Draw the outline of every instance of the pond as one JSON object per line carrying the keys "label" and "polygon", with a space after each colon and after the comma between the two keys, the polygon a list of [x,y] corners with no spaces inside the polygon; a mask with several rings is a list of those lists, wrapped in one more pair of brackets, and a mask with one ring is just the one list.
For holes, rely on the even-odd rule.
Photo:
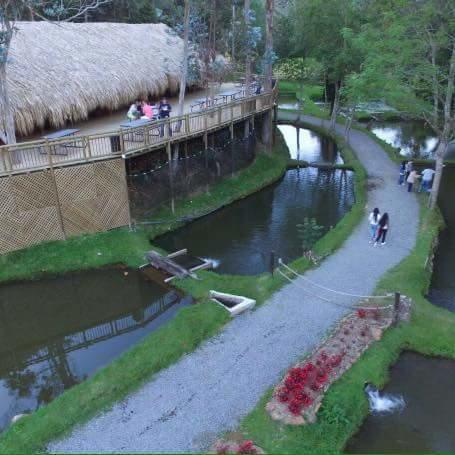
{"label": "pond", "polygon": [[339,152],[336,144],[332,139],[305,128],[300,128],[290,125],[279,125],[278,128],[283,135],[289,150],[290,155],[292,159],[303,160],[315,164],[343,164],[343,160]]}
{"label": "pond", "polygon": [[305,217],[313,218],[327,231],[339,221],[354,203],[354,177],[352,171],[340,170],[325,170],[314,168],[302,168],[288,171],[280,181],[252,195],[170,233],[155,239],[156,245],[170,252],[186,248],[193,255],[213,259],[220,263],[216,272],[243,275],[253,275],[269,270],[270,254],[272,250],[285,261],[293,260],[302,254],[302,240],[299,239],[297,225],[303,222]]}
{"label": "pond", "polygon": [[455,434],[453,420],[453,412],[455,408],[454,380],[455,376],[455,361],[435,358],[429,358],[413,353],[407,352],[402,354],[397,364],[392,367],[390,380],[383,392],[397,395],[402,395],[406,404],[402,411],[393,414],[371,415],[366,419],[359,432],[349,442],[346,449],[347,453],[384,453],[451,452],[455,451]]}
{"label": "pond", "polygon": [[30,412],[48,403],[65,390],[79,383],[110,362],[145,336],[171,319],[182,306],[189,305],[191,300],[180,296],[170,288],[166,288],[136,270],[116,268],[108,268],[67,274],[33,281],[8,283],[0,286],[0,431],[6,428],[15,415]]}
{"label": "pond", "polygon": [[438,142],[436,136],[430,127],[422,121],[415,121],[387,122],[383,122],[377,121],[369,122],[370,130],[381,139],[396,148],[400,148],[400,152],[404,157],[417,159],[418,158],[430,158]]}

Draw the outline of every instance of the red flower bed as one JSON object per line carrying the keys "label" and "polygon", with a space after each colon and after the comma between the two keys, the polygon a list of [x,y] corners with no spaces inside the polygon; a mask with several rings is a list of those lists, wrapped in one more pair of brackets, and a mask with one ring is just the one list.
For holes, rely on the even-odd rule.
{"label": "red flower bed", "polygon": [[289,410],[292,414],[297,415],[301,414],[302,410],[309,407],[313,402],[310,391],[319,392],[328,381],[333,368],[339,366],[344,355],[344,352],[333,356],[328,356],[324,351],[319,354],[314,364],[310,362],[306,363],[303,367],[297,367],[290,369],[281,387],[277,389],[276,396],[279,401],[287,404]]}
{"label": "red flower bed", "polygon": [[257,453],[257,449],[256,449],[252,440],[246,440],[241,443],[238,448],[237,451],[238,454],[255,454]]}

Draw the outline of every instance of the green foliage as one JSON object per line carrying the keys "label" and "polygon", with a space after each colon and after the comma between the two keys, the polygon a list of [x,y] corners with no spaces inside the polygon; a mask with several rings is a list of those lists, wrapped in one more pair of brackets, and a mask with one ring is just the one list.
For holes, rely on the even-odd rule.
{"label": "green foliage", "polygon": [[311,218],[305,217],[303,223],[304,224],[297,224],[298,235],[302,242],[302,246],[303,252],[308,252],[316,242],[322,235],[324,227],[317,224],[316,218]]}
{"label": "green foliage", "polygon": [[323,76],[323,68],[321,64],[314,59],[310,58],[305,59],[301,57],[296,58],[290,58],[279,61],[274,67],[274,71],[283,79],[293,81],[299,81],[303,80],[308,81],[320,81]]}
{"label": "green foliage", "polygon": [[[216,333],[228,318],[224,310],[206,301],[209,289],[218,288],[234,293],[251,296],[261,303],[287,282],[277,275],[263,274],[256,277],[236,277],[208,272],[200,272],[201,281],[187,279],[174,282],[182,289],[190,293],[202,303],[193,307],[182,309],[171,322],[151,335],[87,381],[69,390],[47,406],[14,425],[0,437],[0,453],[25,453],[42,451],[49,441],[64,435],[76,425],[81,424],[138,388],[155,373],[176,361],[184,354],[193,351],[199,343]],[[176,206],[176,217],[221,206],[273,182],[284,173],[288,159],[288,152],[282,137],[278,134],[278,142],[272,155],[261,154],[253,165],[241,172],[237,178],[225,180],[212,188],[210,194],[205,193],[189,201],[180,201]],[[6,276],[10,279],[16,276],[27,277],[39,272],[47,264],[54,270],[52,263],[55,259],[64,271],[98,264],[94,260],[100,239],[96,236],[86,236],[87,243],[77,244],[69,240],[69,250],[65,246],[68,242],[56,242],[27,249],[7,257],[3,265],[7,268],[14,262],[18,263],[17,268]],[[315,247],[320,255],[326,255],[340,246],[362,217],[365,200],[364,185],[356,184],[356,203],[352,210],[325,236],[316,243]],[[110,233],[104,233],[106,245],[102,252],[113,249],[111,260],[120,261],[129,252],[129,261],[138,263],[141,259],[146,237],[143,232],[137,239],[138,243],[133,252],[128,249],[131,244],[123,244],[124,238],[110,237]],[[145,233],[151,238],[167,230],[178,227],[181,223],[156,226]],[[291,264],[294,269],[302,272],[312,266],[308,259],[300,258]],[[353,156],[348,148],[343,148],[342,153],[346,163],[352,164]],[[76,258],[77,266],[73,262],[77,249],[81,249],[86,261]],[[160,215],[169,219],[169,213],[165,209]],[[359,179],[365,178],[365,174],[360,173]],[[132,240],[136,233],[129,233]],[[48,248],[53,254],[46,255]]]}
{"label": "green foliage", "polygon": [[329,407],[326,402],[321,408],[319,412],[318,417],[326,422],[330,425],[337,426],[345,426],[349,424],[349,420],[344,410],[340,405],[336,403]]}

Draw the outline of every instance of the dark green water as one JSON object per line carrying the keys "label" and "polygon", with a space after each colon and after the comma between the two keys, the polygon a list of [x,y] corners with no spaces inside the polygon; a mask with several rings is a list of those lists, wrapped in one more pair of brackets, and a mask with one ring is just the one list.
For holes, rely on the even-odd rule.
{"label": "dark green water", "polygon": [[359,432],[350,441],[346,449],[348,453],[405,453],[428,452],[455,452],[455,427],[453,421],[453,412],[455,408],[455,396],[453,392],[455,373],[455,361],[440,359],[428,358],[408,352],[401,355],[399,361],[391,369],[390,381],[383,392],[403,396],[406,405],[403,411],[394,414],[380,415],[371,415],[366,419]]}
{"label": "dark green water", "polygon": [[174,317],[179,308],[190,303],[188,299],[183,298],[169,288],[164,287],[135,270],[110,268],[76,273],[32,281],[5,284],[0,286],[0,431],[10,423],[12,417],[21,413],[33,411],[49,402],[65,390],[89,377],[101,367],[106,365],[145,336]]}
{"label": "dark green water", "polygon": [[156,244],[169,252],[187,248],[191,255],[219,260],[218,272],[243,275],[254,275],[268,270],[271,250],[286,261],[292,260],[302,254],[302,241],[298,238],[297,224],[302,223],[305,217],[314,217],[326,231],[336,224],[351,207],[354,201],[353,172],[341,170],[324,170],[313,168],[289,170],[280,182],[214,213],[208,216],[195,221],[182,228],[165,235],[155,240]]}

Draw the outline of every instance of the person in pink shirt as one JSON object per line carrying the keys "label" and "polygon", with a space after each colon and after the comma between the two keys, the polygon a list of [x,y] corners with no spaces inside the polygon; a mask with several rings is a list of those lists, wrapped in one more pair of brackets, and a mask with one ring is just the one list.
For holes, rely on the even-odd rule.
{"label": "person in pink shirt", "polygon": [[152,119],[153,117],[153,109],[151,105],[147,102],[144,102],[143,107],[142,105],[143,117],[141,118],[146,119]]}

